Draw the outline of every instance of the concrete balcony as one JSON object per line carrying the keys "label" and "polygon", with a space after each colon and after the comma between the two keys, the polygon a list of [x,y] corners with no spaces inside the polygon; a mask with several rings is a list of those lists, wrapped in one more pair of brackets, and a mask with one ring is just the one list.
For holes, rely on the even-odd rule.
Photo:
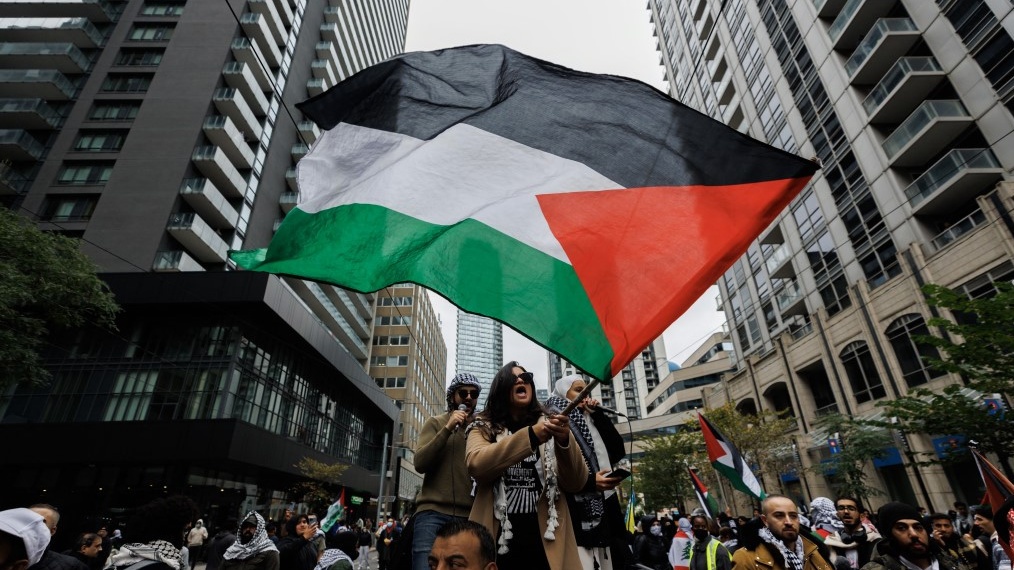
{"label": "concrete balcony", "polygon": [[909,50],[920,38],[921,34],[913,21],[908,18],[880,18],[861,42],[845,65],[845,69],[853,85],[867,85],[879,81],[887,70],[891,68],[899,58],[906,54]]}
{"label": "concrete balcony", "polygon": [[76,94],[76,90],[72,82],[61,73],[55,70],[39,69],[20,70],[16,69],[0,69],[0,91],[5,97],[18,98],[39,98],[47,100],[66,101],[73,99]]}
{"label": "concrete balcony", "polygon": [[291,278],[284,279],[296,294],[320,321],[354,357],[361,360],[367,357],[367,348],[364,342],[345,320],[331,301],[324,292],[322,286],[315,283]]}
{"label": "concrete balcony", "polygon": [[182,181],[180,188],[180,195],[188,205],[192,208],[211,226],[217,229],[235,229],[239,215],[237,211],[211,182],[204,178],[189,178]]}
{"label": "concrete balcony", "polygon": [[372,300],[369,295],[347,290],[345,291],[351,304],[365,320],[372,317]]}
{"label": "concrete balcony", "polygon": [[942,215],[956,211],[984,190],[993,186],[1003,177],[1004,170],[990,149],[952,149],[905,189],[905,194],[913,208],[913,215]]}
{"label": "concrete balcony", "polygon": [[229,62],[223,69],[223,77],[229,86],[240,91],[254,114],[258,117],[266,115],[268,107],[268,101],[261,89],[249,66],[242,62]]}
{"label": "concrete balcony", "polygon": [[353,72],[348,66],[347,61],[341,57],[339,53],[336,49],[334,43],[326,41],[316,43],[316,54],[318,59],[331,62],[335,71],[336,76],[339,80],[343,80],[350,76]]}
{"label": "concrete balcony", "polygon": [[945,74],[935,59],[931,57],[904,57],[899,59],[870,93],[863,102],[863,106],[869,118],[869,122],[874,124],[889,123],[899,123],[913,111],[943,81]]}
{"label": "concrete balcony", "polygon": [[293,162],[298,162],[301,158],[307,154],[309,150],[309,146],[301,143],[297,143],[292,146],[290,150],[290,154]]}
{"label": "concrete balcony", "polygon": [[46,148],[40,143],[25,130],[17,129],[0,129],[0,159],[15,162],[36,161],[40,160]]}
{"label": "concrete balcony", "polygon": [[925,164],[934,156],[949,146],[955,138],[974,122],[959,100],[926,100],[885,140],[882,145],[892,167],[917,167]]}
{"label": "concrete balcony", "polygon": [[181,250],[176,250],[172,251],[159,251],[156,255],[152,268],[153,272],[188,272],[205,271],[203,267],[187,253]]}
{"label": "concrete balcony", "polygon": [[333,64],[326,60],[314,60],[311,64],[311,71],[314,77],[316,78],[325,80],[328,84],[333,85],[337,83],[338,79]]}
{"label": "concrete balcony", "polygon": [[255,141],[259,139],[263,130],[261,124],[257,119],[239,90],[231,88],[220,88],[214,94],[213,101],[218,111],[231,119],[247,141]]}
{"label": "concrete balcony", "polygon": [[66,74],[78,74],[83,73],[90,69],[91,64],[87,56],[72,43],[60,43],[26,42],[22,43],[6,42],[0,44],[0,69],[54,69]]}
{"label": "concrete balcony", "polygon": [[279,52],[278,46],[275,43],[274,37],[269,28],[265,17],[259,14],[253,13],[246,13],[240,18],[241,25],[247,37],[252,39],[265,55],[273,51]]}
{"label": "concrete balcony", "polygon": [[36,130],[49,130],[57,128],[61,122],[60,116],[41,98],[20,98],[18,99],[0,99],[0,128]]}
{"label": "concrete balcony", "polygon": [[818,15],[821,18],[830,19],[836,17],[840,12],[845,4],[845,0],[813,0],[814,5]]}
{"label": "concrete balcony", "polygon": [[199,260],[206,263],[223,263],[227,260],[228,245],[201,217],[193,213],[181,213],[172,215],[167,226],[167,231],[192,255]]}
{"label": "concrete balcony", "polygon": [[[324,41],[332,43],[336,46],[357,45],[353,42],[359,42],[357,38],[351,37],[347,29],[342,25],[329,23],[321,25],[320,30],[321,36]],[[348,49],[346,50],[339,50],[336,55],[336,59],[345,76],[352,75],[355,71],[366,67],[359,53],[354,49]]]}
{"label": "concrete balcony", "polygon": [[320,129],[313,121],[306,120],[298,122],[297,129],[300,134],[301,140],[308,144],[312,144],[320,135]]}
{"label": "concrete balcony", "polygon": [[[16,18],[2,17],[0,21],[0,42],[70,43],[82,49],[92,49],[102,46],[104,38],[102,34],[88,19],[84,18],[52,17],[54,18],[36,17]],[[10,5],[4,2],[3,7]]]}
{"label": "concrete balcony", "polygon": [[776,293],[775,297],[777,305],[783,317],[806,314],[807,309],[804,302],[805,296],[799,284],[795,281],[788,281],[784,287]]}
{"label": "concrete balcony", "polygon": [[252,168],[254,157],[254,152],[246,142],[244,134],[239,130],[228,116],[217,115],[207,117],[203,125],[203,130],[208,139],[215,145],[222,149],[237,168],[244,170]]}
{"label": "concrete balcony", "polygon": [[829,28],[828,33],[834,48],[838,50],[853,50],[867,34],[877,20],[887,15],[896,3],[896,0],[848,0]]}
{"label": "concrete balcony", "polygon": [[13,2],[9,1],[1,2],[5,17],[18,18],[49,17],[76,17],[85,18],[95,23],[108,23],[112,22],[114,11],[105,0],[18,0]]}
{"label": "concrete balcony", "polygon": [[245,178],[233,164],[223,150],[216,146],[202,146],[195,149],[192,156],[192,161],[199,171],[207,178],[228,198],[232,199],[242,197],[246,184]]}
{"label": "concrete balcony", "polygon": [[970,214],[952,225],[932,238],[929,242],[928,252],[935,253],[947,247],[962,237],[969,234],[978,228],[988,224],[986,216],[981,209],[976,209]]}
{"label": "concrete balcony", "polygon": [[267,26],[273,37],[276,46],[284,46],[287,38],[287,30],[280,17],[275,5],[274,0],[247,0],[247,6],[251,13],[255,13],[261,15],[264,19]]}
{"label": "concrete balcony", "polygon": [[309,96],[312,97],[317,96],[331,87],[322,79],[312,78],[307,81],[306,88]]}
{"label": "concrete balcony", "polygon": [[287,28],[292,26],[294,21],[294,14],[291,6],[288,0],[272,0],[276,11],[281,19],[283,25]]}
{"label": "concrete balcony", "polygon": [[282,210],[287,214],[298,205],[298,198],[299,196],[297,192],[283,192],[279,198],[279,204]]}
{"label": "concrete balcony", "polygon": [[771,256],[765,262],[768,273],[771,278],[785,279],[794,277],[795,273],[791,261],[791,250],[787,244],[780,244],[773,252]]}
{"label": "concrete balcony", "polygon": [[288,188],[293,192],[298,192],[296,169],[295,167],[291,167],[286,170],[285,177]]}
{"label": "concrete balcony", "polygon": [[366,340],[370,339],[370,326],[354,307],[347,291],[338,287],[337,286],[321,286],[322,289],[345,320],[346,322],[361,339]]}
{"label": "concrete balcony", "polygon": [[[263,65],[261,58],[267,59],[254,43],[247,38],[234,38],[231,48],[233,55],[236,60],[246,64],[256,80],[262,91],[268,92],[273,91],[273,79]],[[279,66],[268,61],[268,65]]]}

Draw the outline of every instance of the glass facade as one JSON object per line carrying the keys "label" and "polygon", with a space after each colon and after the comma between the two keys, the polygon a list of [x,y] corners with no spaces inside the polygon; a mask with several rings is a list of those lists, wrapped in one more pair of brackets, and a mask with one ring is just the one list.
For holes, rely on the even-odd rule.
{"label": "glass facade", "polygon": [[[469,372],[477,377],[482,387],[478,409],[484,409],[492,380],[498,370],[505,364],[503,350],[503,325],[492,319],[458,310],[457,317],[457,330],[455,373]],[[536,386],[546,380],[536,379]]]}

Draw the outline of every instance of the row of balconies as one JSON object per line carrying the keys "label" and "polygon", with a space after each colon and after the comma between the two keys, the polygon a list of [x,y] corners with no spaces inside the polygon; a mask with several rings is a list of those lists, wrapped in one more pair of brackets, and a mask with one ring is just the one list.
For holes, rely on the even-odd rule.
{"label": "row of balconies", "polygon": [[92,65],[88,57],[72,42],[0,42],[0,68],[7,69],[54,69],[66,74],[79,74],[88,71]]}

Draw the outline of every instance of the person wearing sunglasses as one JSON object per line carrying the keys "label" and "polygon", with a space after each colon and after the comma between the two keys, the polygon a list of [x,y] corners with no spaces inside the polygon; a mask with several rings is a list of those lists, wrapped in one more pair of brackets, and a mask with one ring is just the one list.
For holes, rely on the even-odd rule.
{"label": "person wearing sunglasses", "polygon": [[422,428],[415,451],[415,469],[424,475],[423,485],[417,498],[417,506],[413,521],[413,535],[411,548],[412,570],[427,570],[429,555],[438,531],[444,524],[456,519],[467,519],[472,507],[472,482],[465,467],[465,429],[470,422],[479,398],[481,387],[478,379],[473,374],[465,372],[455,375],[448,386],[446,394],[447,409],[445,413],[429,418]]}
{"label": "person wearing sunglasses", "polygon": [[497,540],[497,565],[502,568],[524,568],[528,570],[568,570],[582,567],[567,504],[561,494],[581,491],[588,478],[588,469],[571,433],[568,416],[547,412],[536,399],[533,375],[513,360],[499,370],[492,381],[486,407],[468,427],[466,453],[468,472],[478,482],[470,519],[487,527]]}

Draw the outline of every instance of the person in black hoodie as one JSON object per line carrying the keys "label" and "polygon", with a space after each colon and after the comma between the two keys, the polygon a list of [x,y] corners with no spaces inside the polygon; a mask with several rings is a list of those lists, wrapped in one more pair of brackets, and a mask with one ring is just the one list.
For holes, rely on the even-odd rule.
{"label": "person in black hoodie", "polygon": [[[624,442],[614,425],[598,405],[597,401],[588,396],[569,414],[571,430],[588,467],[588,479],[580,493],[565,493],[582,564],[585,569],[618,570],[625,569],[630,557],[630,551],[625,545],[629,542],[618,497],[614,489],[622,482],[623,478],[610,478],[606,476],[625,455]],[[546,406],[558,414],[586,387],[583,376],[574,373],[555,382],[553,394],[546,402]]]}
{"label": "person in black hoodie", "polygon": [[292,516],[286,523],[285,527],[287,531],[286,535],[279,540],[276,546],[279,552],[280,570],[313,570],[318,561],[318,552],[313,540],[316,534],[317,524],[309,524],[307,514],[301,514]]}
{"label": "person in black hoodie", "polygon": [[213,537],[209,543],[206,554],[206,570],[218,570],[222,563],[224,554],[235,542],[237,538],[232,529],[236,528],[238,524],[237,519],[231,518],[226,521],[225,526]]}
{"label": "person in black hoodie", "polygon": [[643,532],[637,535],[634,540],[633,551],[634,562],[655,570],[673,570],[668,560],[668,546],[662,534],[662,526],[660,521],[653,516],[646,516],[641,519],[641,528]]}

